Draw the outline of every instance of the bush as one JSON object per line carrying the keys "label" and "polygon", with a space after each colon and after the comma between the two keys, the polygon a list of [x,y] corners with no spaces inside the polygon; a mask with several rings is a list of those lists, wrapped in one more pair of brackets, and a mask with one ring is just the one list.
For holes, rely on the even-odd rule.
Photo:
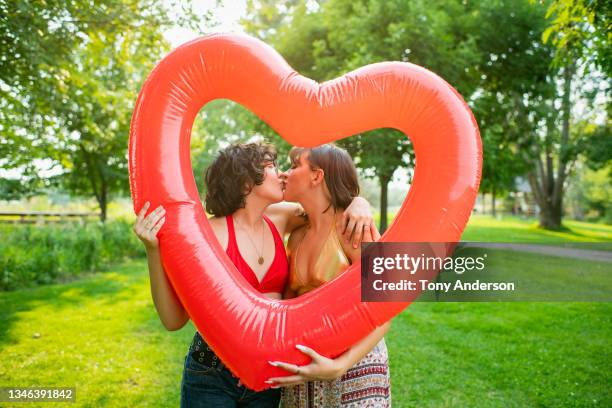
{"label": "bush", "polygon": [[0,290],[6,291],[29,286],[54,282],[75,277],[82,272],[104,270],[107,265],[120,261],[127,257],[145,256],[142,246],[131,230],[132,226],[129,222],[121,219],[105,223],[71,224],[48,224],[43,226],[18,224],[12,225],[0,225]]}

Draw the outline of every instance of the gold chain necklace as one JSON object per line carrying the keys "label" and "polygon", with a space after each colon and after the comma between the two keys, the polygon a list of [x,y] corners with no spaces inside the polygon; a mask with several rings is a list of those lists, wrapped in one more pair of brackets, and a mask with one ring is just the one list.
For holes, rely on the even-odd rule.
{"label": "gold chain necklace", "polygon": [[256,246],[254,242],[250,236],[247,230],[242,224],[243,223],[239,222],[240,226],[244,229],[246,234],[250,241],[258,256],[258,264],[261,265],[264,263],[264,259],[263,254],[265,241],[264,243],[264,230],[265,226],[263,224],[264,221],[262,217],[262,229],[261,238],[262,246],[261,253],[258,251]]}

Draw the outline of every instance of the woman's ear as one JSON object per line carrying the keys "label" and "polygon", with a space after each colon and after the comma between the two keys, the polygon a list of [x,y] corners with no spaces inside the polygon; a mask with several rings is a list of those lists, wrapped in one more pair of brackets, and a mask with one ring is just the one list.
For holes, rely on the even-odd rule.
{"label": "woman's ear", "polygon": [[248,195],[252,190],[253,188],[253,184],[246,181],[243,187],[242,192],[244,195]]}
{"label": "woman's ear", "polygon": [[317,169],[312,172],[311,181],[312,185],[315,186],[319,185],[319,184],[323,183],[324,179],[324,170],[319,168],[320,169]]}

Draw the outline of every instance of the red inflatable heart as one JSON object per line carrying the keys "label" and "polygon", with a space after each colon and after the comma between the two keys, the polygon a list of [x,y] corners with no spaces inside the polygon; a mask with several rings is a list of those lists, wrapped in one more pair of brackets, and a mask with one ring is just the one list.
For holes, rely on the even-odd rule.
{"label": "red inflatable heart", "polygon": [[294,348],[296,344],[305,344],[328,356],[338,355],[378,326],[402,311],[409,303],[360,303],[360,264],[355,264],[335,280],[301,297],[285,301],[271,300],[254,291],[229,260],[213,234],[200,201],[190,162],[190,134],[196,114],[207,102],[219,98],[230,99],[250,109],[293,145],[314,146],[376,128],[395,128],[410,136],[417,160],[414,179],[403,206],[381,241],[458,241],[470,215],[477,193],[481,171],[481,143],[476,122],[464,100],[449,84],[428,70],[409,63],[390,62],[370,65],[321,84],[299,75],[270,47],[258,40],[244,35],[212,35],[198,39],[179,47],[162,60],[150,75],[140,93],[132,120],[129,148],[130,183],[135,212],[148,200],[153,208],[161,204],[167,209],[166,222],[159,234],[161,253],[165,269],[175,290],[199,331],[229,368],[248,386],[256,390],[267,389],[266,378],[288,374],[267,364],[270,359],[305,364],[308,359]]}

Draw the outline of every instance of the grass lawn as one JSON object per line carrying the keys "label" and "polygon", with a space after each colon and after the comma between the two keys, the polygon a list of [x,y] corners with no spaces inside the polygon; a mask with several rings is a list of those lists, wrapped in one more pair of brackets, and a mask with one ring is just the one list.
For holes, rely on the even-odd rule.
{"label": "grass lawn", "polygon": [[108,272],[89,275],[78,281],[60,285],[52,285],[0,294],[0,309],[2,313],[0,321],[0,386],[76,386],[77,407],[101,407],[178,406],[182,361],[194,331],[193,326],[172,333],[164,330],[159,321],[151,299],[145,261],[137,260],[122,264]]}
{"label": "grass lawn", "polygon": [[518,217],[505,217],[497,219],[490,216],[472,215],[467,227],[462,236],[462,241],[486,241],[509,242],[553,243],[572,242],[578,243],[583,242],[612,242],[612,225],[598,224],[568,220],[563,221],[564,228],[559,231],[550,231],[538,227],[538,222],[533,219],[522,219]]}
{"label": "grass lawn", "polygon": [[[568,220],[564,220],[562,231],[551,231],[539,228],[537,219],[524,219],[514,216],[505,216],[498,218],[486,215],[472,215],[461,238],[462,241],[499,242],[550,243],[612,242],[612,225],[599,224]],[[390,225],[395,217],[395,213],[390,213],[388,219]],[[374,217],[375,223],[379,225],[380,216],[377,212]]]}
{"label": "grass lawn", "polygon": [[[386,339],[389,347],[394,407],[437,407],[612,406],[612,303],[415,303],[396,318]],[[191,323],[178,332],[166,332],[160,324],[151,300],[145,260],[135,260],[115,266],[108,272],[88,275],[77,281],[0,294],[0,386],[76,386],[77,406],[93,407],[178,406],[183,359],[195,329]],[[568,223],[569,231],[550,233],[533,229],[532,223],[513,219],[500,221],[485,217],[474,217],[464,236],[464,240],[487,241],[553,242],[557,240],[612,242],[612,228],[584,223]]]}

